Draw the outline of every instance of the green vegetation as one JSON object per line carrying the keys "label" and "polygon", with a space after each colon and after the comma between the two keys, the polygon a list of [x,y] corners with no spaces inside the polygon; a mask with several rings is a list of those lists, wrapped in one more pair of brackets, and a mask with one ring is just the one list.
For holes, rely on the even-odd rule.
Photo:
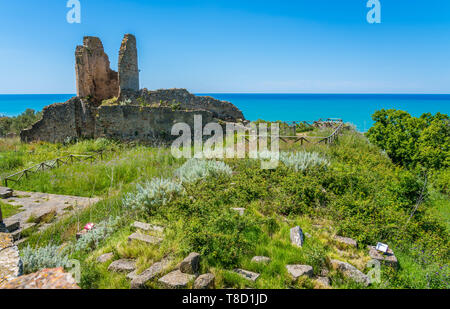
{"label": "green vegetation", "polygon": [[0,205],[2,213],[3,218],[7,218],[12,216],[20,212],[19,208],[21,207],[12,205],[2,202],[0,199]]}
{"label": "green vegetation", "polygon": [[[368,254],[366,246],[385,241],[393,249],[399,261],[399,270],[382,265],[381,282],[373,284],[370,288],[449,288],[449,198],[442,188],[448,188],[446,168],[435,169],[425,181],[422,169],[409,168],[410,164],[424,166],[432,161],[426,156],[406,160],[404,164],[390,158],[361,134],[350,129],[345,131],[335,145],[284,145],[280,165],[275,170],[263,170],[259,161],[254,159],[228,159],[221,161],[190,160],[186,162],[172,158],[169,149],[120,144],[105,140],[81,141],[75,144],[57,145],[42,143],[27,145],[8,140],[0,141],[0,155],[17,159],[17,164],[5,165],[1,174],[12,172],[47,158],[54,158],[65,153],[81,153],[102,149],[106,151],[104,159],[93,163],[84,162],[62,167],[33,176],[16,185],[15,189],[103,197],[99,203],[56,222],[48,230],[31,235],[21,248],[62,248],[63,257],[80,260],[82,272],[81,287],[86,288],[129,288],[130,283],[125,275],[107,271],[109,263],[101,264],[95,260],[102,254],[112,252],[115,258],[135,258],[139,272],[168,256],[173,259],[172,268],[191,252],[201,253],[201,272],[215,273],[217,288],[317,288],[317,282],[308,278],[292,279],[285,268],[286,264],[305,264],[313,266],[315,275],[328,268],[333,288],[363,288],[330,267],[330,260],[335,258],[348,262],[367,273]],[[132,232],[131,223],[135,220],[165,226],[164,240],[159,246],[127,241]],[[290,244],[289,229],[297,225],[310,235],[302,249]],[[335,234],[356,239],[360,248],[343,248],[332,239]],[[237,267],[262,274],[254,284],[232,272]],[[97,232],[90,232],[77,241],[75,235],[88,221],[97,223]],[[269,256],[272,261],[266,265],[250,262],[255,255]],[[148,288],[159,288],[156,278],[148,283]],[[242,217],[231,208],[246,208]],[[386,142],[379,135],[376,142]],[[325,132],[310,132],[321,136]],[[429,144],[425,137],[422,145]]]}

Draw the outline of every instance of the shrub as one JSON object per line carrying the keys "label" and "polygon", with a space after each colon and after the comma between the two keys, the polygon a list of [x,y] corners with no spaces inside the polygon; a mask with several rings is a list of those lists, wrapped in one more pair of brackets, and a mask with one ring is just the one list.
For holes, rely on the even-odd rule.
{"label": "shrub", "polygon": [[85,234],[76,242],[75,247],[75,251],[83,251],[92,250],[98,247],[101,242],[115,232],[119,226],[120,220],[119,218],[110,218],[110,219],[103,221],[96,225],[94,229]]}
{"label": "shrub", "polygon": [[136,192],[128,194],[125,198],[123,202],[126,207],[131,210],[143,211],[145,210],[150,213],[156,210],[158,207],[166,205],[172,198],[183,193],[184,189],[180,183],[165,179],[159,178],[155,178],[150,181],[142,185],[138,185]]}
{"label": "shrub", "polygon": [[45,268],[49,268],[64,267],[68,264],[69,258],[64,254],[64,250],[59,246],[47,245],[49,246],[34,249],[29,246],[21,251],[21,258],[23,263],[24,273],[29,274],[40,270]]}
{"label": "shrub", "polygon": [[224,163],[220,161],[211,160],[189,159],[183,166],[176,170],[175,175],[184,183],[194,183],[198,181],[209,177],[213,177],[223,175],[231,176],[232,170],[229,166]]}
{"label": "shrub", "polygon": [[310,168],[317,166],[322,167],[326,167],[330,165],[330,162],[325,158],[321,157],[318,153],[314,152],[305,152],[290,152],[289,153],[285,152],[281,153],[280,158],[281,162],[288,167],[292,168],[296,171],[304,171]]}

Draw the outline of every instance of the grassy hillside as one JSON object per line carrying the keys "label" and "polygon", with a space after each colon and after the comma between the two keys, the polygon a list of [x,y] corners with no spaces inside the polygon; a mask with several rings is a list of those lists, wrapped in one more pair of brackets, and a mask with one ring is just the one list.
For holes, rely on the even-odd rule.
{"label": "grassy hillside", "polygon": [[[45,172],[13,185],[13,189],[102,197],[102,202],[57,223],[42,233],[32,235],[20,248],[42,248],[42,252],[56,252],[62,257],[80,260],[82,268],[81,287],[86,288],[129,288],[130,284],[125,275],[106,271],[109,263],[100,264],[95,259],[103,253],[113,252],[116,258],[136,258],[138,270],[142,271],[168,255],[173,259],[172,268],[191,252],[201,253],[201,272],[215,273],[217,288],[319,288],[318,283],[312,279],[292,280],[284,267],[289,264],[305,264],[313,266],[315,275],[329,269],[333,288],[360,288],[364,287],[332,270],[330,260],[336,258],[348,262],[366,272],[369,259],[367,247],[383,241],[391,246],[400,262],[398,271],[383,265],[381,280],[369,288],[449,288],[449,196],[437,188],[432,181],[426,182],[420,172],[411,171],[393,163],[378,147],[373,145],[361,134],[348,129],[335,145],[283,146],[282,161],[276,170],[262,170],[257,159],[227,159],[223,162],[189,162],[173,159],[169,149],[132,145],[123,145],[104,140],[80,142],[72,145],[21,144],[17,141],[5,140],[0,141],[0,175],[5,175],[41,161],[69,153],[82,153],[101,149],[106,151],[105,159],[92,163],[79,163]],[[157,224],[166,228],[164,241],[158,247],[129,242],[127,238],[132,232],[130,225],[135,220]],[[309,235],[302,249],[291,246],[288,231],[297,224]],[[78,242],[75,238],[76,232],[89,221],[106,227],[99,233]],[[236,267],[260,273],[261,277],[253,284],[231,272]],[[342,247],[332,239],[334,235],[351,237],[358,241],[359,249]],[[256,255],[269,256],[272,261],[267,265],[256,264],[250,261]],[[246,208],[245,215],[241,216],[230,208]],[[149,288],[159,288],[156,278],[147,284]],[[421,195],[425,201],[418,204]]]}

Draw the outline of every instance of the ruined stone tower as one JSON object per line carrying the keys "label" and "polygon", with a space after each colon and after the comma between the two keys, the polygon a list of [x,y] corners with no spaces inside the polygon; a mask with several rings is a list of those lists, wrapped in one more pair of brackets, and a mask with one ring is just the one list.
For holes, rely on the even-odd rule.
{"label": "ruined stone tower", "polygon": [[134,35],[130,34],[126,34],[123,39],[119,53],[118,73],[119,83],[119,97],[126,91],[139,91],[139,78],[138,61],[136,43],[136,39]]}
{"label": "ruined stone tower", "polygon": [[90,97],[93,101],[97,102],[117,96],[119,91],[118,73],[110,69],[110,62],[108,57],[104,51],[103,45],[100,39],[96,37],[88,37],[84,37],[83,46],[77,46],[75,54],[76,62],[76,76],[77,96],[81,98]]}

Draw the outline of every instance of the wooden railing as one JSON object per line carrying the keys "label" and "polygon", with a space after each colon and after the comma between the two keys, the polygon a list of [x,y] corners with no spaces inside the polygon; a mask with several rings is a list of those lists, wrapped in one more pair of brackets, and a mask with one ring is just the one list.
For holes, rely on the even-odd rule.
{"label": "wooden railing", "polygon": [[28,178],[32,174],[55,168],[65,165],[72,164],[75,162],[88,161],[90,160],[92,164],[99,156],[103,160],[103,151],[99,151],[91,154],[72,154],[47,161],[43,162],[21,171],[11,175],[4,177],[3,182],[4,180],[5,187],[8,187],[8,182],[20,182],[24,178]]}

